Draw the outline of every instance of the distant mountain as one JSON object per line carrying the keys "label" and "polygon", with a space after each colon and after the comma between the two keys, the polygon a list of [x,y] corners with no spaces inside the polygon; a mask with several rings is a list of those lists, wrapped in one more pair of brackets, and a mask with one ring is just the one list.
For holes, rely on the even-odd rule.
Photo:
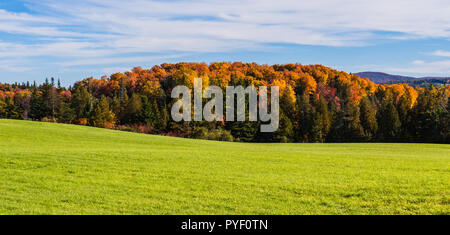
{"label": "distant mountain", "polygon": [[396,75],[386,74],[388,73],[374,72],[361,72],[359,73],[355,73],[355,75],[357,75],[363,78],[368,78],[373,82],[382,84],[383,83],[387,83],[389,84],[403,82],[408,83],[412,83],[420,81],[429,81],[433,80],[432,84],[435,81],[439,81],[444,83],[445,85],[450,79],[450,77],[419,77],[421,78],[413,77]]}

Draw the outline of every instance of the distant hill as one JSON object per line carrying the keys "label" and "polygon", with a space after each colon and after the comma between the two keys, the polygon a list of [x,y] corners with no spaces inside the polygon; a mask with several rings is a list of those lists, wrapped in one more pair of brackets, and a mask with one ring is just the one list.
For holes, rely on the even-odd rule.
{"label": "distant hill", "polygon": [[393,75],[385,73],[379,72],[361,72],[354,74],[364,78],[368,78],[372,81],[376,83],[383,83],[395,81],[402,81],[423,80],[430,80],[432,79],[437,80],[446,79],[450,79],[450,77],[419,77],[421,78],[405,76],[397,75]]}
{"label": "distant hill", "polygon": [[450,84],[450,77],[419,77],[421,78],[407,76],[395,75],[379,72],[362,72],[354,74],[364,78],[368,78],[375,83],[384,84],[406,83],[412,86],[428,86],[432,84],[437,86],[448,85]]}

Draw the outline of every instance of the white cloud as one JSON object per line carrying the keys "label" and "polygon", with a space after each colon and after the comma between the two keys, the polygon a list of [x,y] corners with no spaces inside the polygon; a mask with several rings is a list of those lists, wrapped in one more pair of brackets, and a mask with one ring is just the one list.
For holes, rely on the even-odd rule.
{"label": "white cloud", "polygon": [[167,59],[180,57],[183,55],[179,54],[172,54],[174,55],[152,56],[135,56],[123,57],[101,58],[87,59],[75,60],[58,63],[57,64],[65,67],[70,66],[96,65],[118,64],[121,63],[133,63],[150,62],[155,61],[161,59]]}
{"label": "white cloud", "polygon": [[435,61],[429,62],[422,61],[418,64],[417,61],[412,63],[412,65],[403,67],[391,68],[386,69],[386,70],[391,72],[406,73],[412,74],[413,73],[418,74],[429,75],[431,74],[449,76],[450,74],[450,60],[443,60],[439,61]]}
{"label": "white cloud", "polygon": [[33,22],[52,23],[61,23],[60,21],[55,19],[41,16],[35,16],[25,13],[21,13],[9,12],[3,9],[0,9],[0,20],[4,21],[8,21],[27,22]]}
{"label": "white cloud", "polygon": [[[382,1],[354,0],[335,1],[331,0],[319,0],[312,2],[280,0],[275,3],[271,0],[257,0],[222,1],[214,0],[204,1],[200,0],[162,1],[140,0],[96,0],[56,1],[42,0],[31,4],[56,13],[41,19],[45,21],[62,22],[84,29],[76,32],[67,32],[57,26],[33,26],[35,30],[25,29],[34,34],[39,33],[69,37],[83,35],[94,40],[97,35],[89,35],[93,31],[104,36],[110,34],[118,36],[118,42],[134,43],[154,51],[151,44],[160,41],[168,41],[164,45],[181,51],[192,50],[197,51],[195,40],[210,40],[216,42],[202,46],[209,51],[219,46],[219,50],[232,40],[255,43],[288,43],[314,45],[343,46],[351,46],[365,44],[373,35],[369,32],[384,31],[399,33],[405,35],[389,36],[385,37],[402,39],[413,37],[441,37],[450,38],[450,3],[445,0],[433,0],[429,1],[415,0]],[[39,21],[40,17],[34,17],[26,14],[18,18]],[[172,46],[174,40],[187,42]],[[3,12],[4,15],[18,15],[13,13]],[[20,30],[15,27],[18,33],[26,33]],[[4,25],[4,30],[10,30]]]}
{"label": "white cloud", "polygon": [[431,54],[435,56],[448,57],[450,57],[450,51],[445,51],[439,50],[437,51],[436,51],[432,53]]}
{"label": "white cloud", "polygon": [[[116,31],[128,34],[136,30],[153,31],[164,27],[164,32],[154,31],[162,34],[171,33],[186,33],[198,35],[198,31],[202,32],[204,28],[210,31],[199,34],[238,39],[250,39],[258,41],[291,41],[295,43],[312,43],[307,40],[310,34],[323,35],[335,40],[337,33],[341,43],[352,41],[354,36],[348,37],[348,33],[354,33],[372,31],[385,31],[401,33],[424,37],[449,37],[450,5],[447,0],[407,0],[387,1],[352,0],[336,1],[331,0],[299,1],[280,0],[275,3],[271,0],[233,0],[225,1],[211,0],[207,1],[195,0],[170,1],[118,0],[82,0],[75,2],[69,8],[66,1],[51,1],[45,0],[39,2],[56,11],[62,12],[79,20],[89,22],[95,22],[94,26],[103,30]],[[193,20],[181,22],[169,20],[175,18],[181,19],[183,16],[198,19],[202,17],[208,17],[219,21],[205,21]],[[314,40],[314,44],[336,44],[333,40],[329,41],[316,37],[320,40]],[[123,26],[127,26],[127,32],[123,32]],[[184,28],[179,28],[180,23],[183,23]],[[261,29],[265,33],[258,33]],[[279,39],[274,40],[273,35]],[[291,35],[297,36],[291,39]]]}
{"label": "white cloud", "polygon": [[19,61],[15,60],[0,60],[0,71],[13,72],[22,72],[29,71],[33,69],[33,67],[28,67],[24,65],[24,61],[20,60]]}
{"label": "white cloud", "polygon": [[[332,46],[360,46],[373,43],[373,39],[406,40],[413,38],[441,38],[450,39],[450,2],[446,0],[393,0],[345,0],[341,1],[329,0],[304,1],[274,0],[180,0],[174,1],[140,0],[79,0],[75,1],[59,0],[25,0],[34,13],[15,13],[0,9],[0,31],[25,38],[30,42],[21,42],[0,40],[0,58],[15,59],[41,57],[59,57],[58,65],[64,67],[99,64],[104,65],[136,62],[154,58],[150,56],[137,56],[132,53],[177,55],[194,52],[224,52],[244,50],[261,50],[271,44],[285,43],[294,44]],[[442,66],[424,62],[414,64],[419,67],[434,66],[443,70]],[[438,51],[435,55],[448,56],[448,52]],[[33,63],[42,63],[40,59],[34,59]]]}

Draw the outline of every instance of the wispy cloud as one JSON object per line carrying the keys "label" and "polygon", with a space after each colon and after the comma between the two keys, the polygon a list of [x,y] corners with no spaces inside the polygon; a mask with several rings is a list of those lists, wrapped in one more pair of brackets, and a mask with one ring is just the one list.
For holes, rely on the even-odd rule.
{"label": "wispy cloud", "polygon": [[[35,67],[28,67],[25,65],[23,60],[0,60],[0,71],[13,72],[24,72],[32,70]],[[26,62],[25,64],[27,64]]]}
{"label": "wispy cloud", "polygon": [[411,65],[403,67],[395,67],[387,68],[386,70],[391,72],[404,73],[411,74],[416,73],[414,74],[431,75],[441,75],[443,74],[447,76],[450,74],[450,60],[442,60],[440,61],[427,62],[423,61],[415,61],[411,63]]}
{"label": "wispy cloud", "polygon": [[[141,0],[98,0],[56,1],[42,0],[28,2],[37,9],[45,9],[48,13],[44,16],[37,16],[0,11],[0,18],[10,19],[6,22],[0,23],[0,29],[12,33],[26,33],[68,38],[84,36],[88,40],[101,42],[105,46],[120,52],[124,48],[134,48],[141,51],[150,52],[165,50],[192,51],[219,51],[245,48],[252,45],[264,43],[287,43],[311,45],[340,46],[365,45],[374,36],[373,32],[394,32],[405,34],[398,39],[413,37],[441,37],[450,38],[450,5],[448,1],[436,0],[426,1],[410,0],[388,1],[348,0],[342,1],[322,0],[307,2],[279,0],[276,4],[268,0],[219,1],[215,0],[206,1],[198,0],[163,1]],[[70,30],[64,27],[71,24]]]}
{"label": "wispy cloud", "polygon": [[450,51],[445,51],[439,50],[437,51],[436,51],[432,53],[431,54],[431,55],[445,57],[450,57]]}
{"label": "wispy cloud", "polygon": [[161,59],[165,59],[176,58],[183,56],[180,54],[175,54],[171,55],[166,55],[144,56],[129,56],[124,58],[122,57],[105,58],[87,59],[76,60],[58,63],[57,64],[62,66],[65,67],[77,66],[90,65],[106,65],[110,64],[127,63],[135,63],[144,61],[151,62]]}
{"label": "wispy cloud", "polygon": [[[0,59],[23,59],[23,67],[30,67],[25,63],[42,64],[42,58],[58,58],[55,64],[64,67],[87,65],[110,65],[109,68],[118,66],[122,63],[139,62],[149,60],[155,55],[165,55],[175,56],[187,53],[249,51],[258,51],[269,48],[276,44],[312,45],[336,47],[354,47],[374,44],[377,39],[394,40],[407,40],[423,38],[437,38],[450,39],[450,2],[446,0],[400,0],[396,1],[384,0],[345,0],[341,1],[327,0],[306,1],[272,0],[184,0],[170,1],[148,0],[79,0],[75,1],[61,0],[23,0],[31,11],[19,13],[0,9]],[[436,51],[434,55],[449,56],[450,52]],[[446,64],[434,65],[424,62],[423,66],[428,65],[442,68]],[[2,34],[15,36],[14,39],[1,38]],[[17,37],[25,39],[17,41]]]}

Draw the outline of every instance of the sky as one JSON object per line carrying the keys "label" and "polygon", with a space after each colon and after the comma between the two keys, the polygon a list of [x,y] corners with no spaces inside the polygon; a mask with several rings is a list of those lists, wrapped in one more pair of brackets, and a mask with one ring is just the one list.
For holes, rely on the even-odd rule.
{"label": "sky", "polygon": [[124,72],[138,66],[149,68],[162,63],[191,62],[230,62],[237,61],[267,64],[299,63],[304,64],[321,64],[347,72],[376,71],[409,76],[450,76],[450,1],[446,0],[339,0],[318,0],[312,1],[284,0],[130,0],[0,0],[0,82],[42,81],[51,77],[59,78],[64,85],[92,76],[97,78],[117,72]]}

